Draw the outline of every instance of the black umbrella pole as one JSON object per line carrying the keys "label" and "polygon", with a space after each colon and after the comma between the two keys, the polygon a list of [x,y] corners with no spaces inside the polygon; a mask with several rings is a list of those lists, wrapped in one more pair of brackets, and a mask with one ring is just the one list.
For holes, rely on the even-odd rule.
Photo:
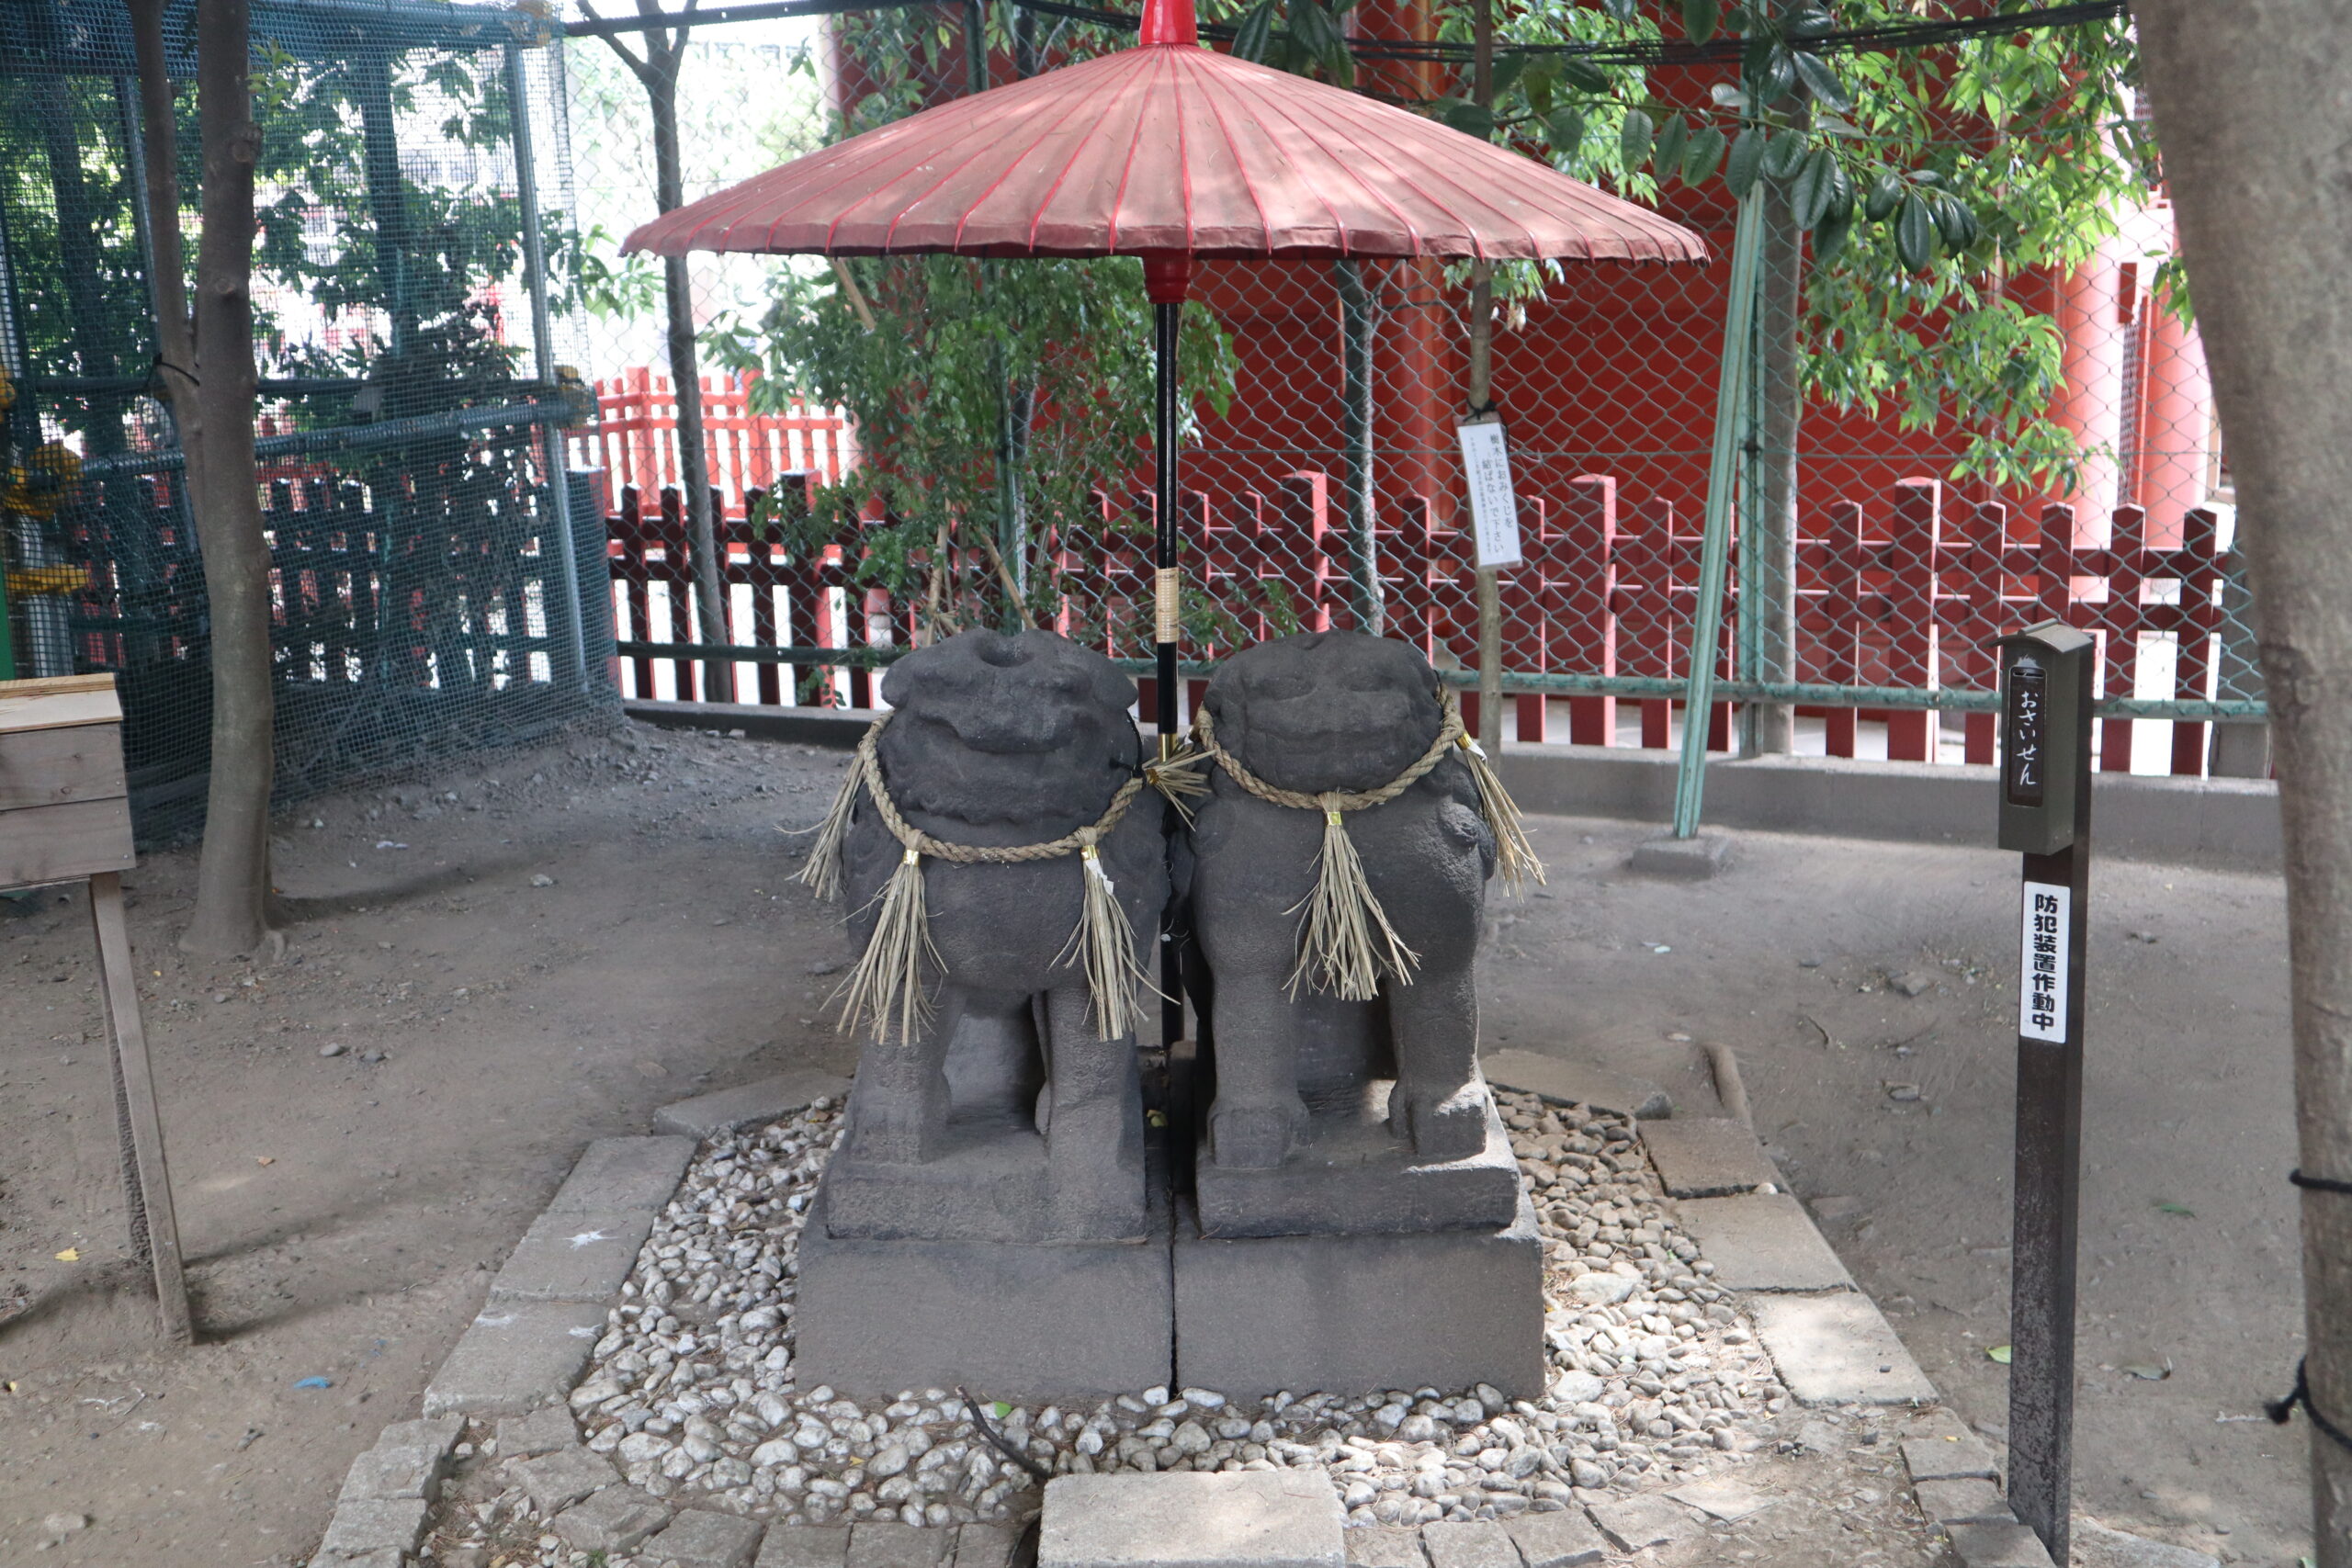
{"label": "black umbrella pole", "polygon": [[[1179,577],[1177,564],[1179,389],[1177,353],[1182,301],[1155,301],[1155,488],[1156,537],[1154,602],[1156,672],[1154,716],[1159,756],[1169,756],[1178,731]],[[1163,921],[1159,985],[1163,994],[1163,1042],[1171,1044],[1183,1035],[1184,1010],[1181,956]]]}

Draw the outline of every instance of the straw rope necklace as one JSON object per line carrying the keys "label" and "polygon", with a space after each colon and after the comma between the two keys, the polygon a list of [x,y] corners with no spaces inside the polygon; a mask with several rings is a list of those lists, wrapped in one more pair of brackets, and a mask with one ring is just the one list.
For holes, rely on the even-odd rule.
{"label": "straw rope necklace", "polygon": [[1477,788],[1481,811],[1496,839],[1498,873],[1509,890],[1545,878],[1519,812],[1482,748],[1464,731],[1457,700],[1450,689],[1440,688],[1442,721],[1438,735],[1423,754],[1388,783],[1368,791],[1301,792],[1280,788],[1259,778],[1216,740],[1213,718],[1204,707],[1197,714],[1188,744],[1220,767],[1248,794],[1271,805],[1323,813],[1324,830],[1313,888],[1284,913],[1300,915],[1298,961],[1287,987],[1295,998],[1301,984],[1352,1000],[1374,999],[1383,970],[1409,985],[1419,957],[1397,935],[1370,886],[1346,828],[1345,814],[1385,805],[1408,790],[1457,749]]}
{"label": "straw rope necklace", "polygon": [[892,716],[886,712],[865,732],[797,880],[829,901],[842,896],[846,833],[860,792],[872,800],[883,825],[901,847],[900,862],[874,901],[879,905],[875,929],[854,967],[833,995],[843,1003],[838,1028],[846,1033],[868,1018],[884,1039],[895,1026],[901,1043],[909,1042],[933,1017],[922,972],[943,963],[930,937],[922,861],[925,857],[962,865],[1026,863],[1078,854],[1081,867],[1082,899],[1079,923],[1054,963],[1058,966],[1077,956],[1085,973],[1099,1039],[1113,1040],[1130,1032],[1140,1020],[1135,996],[1138,986],[1156,990],[1136,955],[1134,930],[1100,861],[1099,841],[1115,828],[1147,784],[1174,795],[1201,788],[1181,760],[1148,764],[1121,784],[1098,819],[1052,840],[1016,846],[968,846],[939,839],[907,821],[885,786],[877,754],[878,739]]}

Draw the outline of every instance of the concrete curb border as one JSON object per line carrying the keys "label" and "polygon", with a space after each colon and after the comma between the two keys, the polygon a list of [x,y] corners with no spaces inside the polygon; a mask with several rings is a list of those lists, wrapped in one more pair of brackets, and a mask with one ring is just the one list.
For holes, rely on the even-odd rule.
{"label": "concrete curb border", "polygon": [[[1774,1164],[1747,1122],[1733,1117],[1635,1121],[1635,1131],[1683,1227],[1717,1269],[1715,1280],[1739,1293],[1760,1342],[1797,1403],[1804,1406],[1907,1405],[1931,1408],[1923,1431],[1900,1442],[1917,1505],[1929,1523],[1941,1530],[1962,1568],[2052,1568],[2041,1541],[2014,1517],[1999,1488],[1996,1456],[1951,1412],[1872,1302],[1856,1285],[1802,1203],[1784,1190]],[[1489,1058],[1489,1077],[1497,1085],[1558,1099],[1532,1081],[1542,1075],[1497,1073]]]}
{"label": "concrete curb border", "polygon": [[[492,1281],[487,1301],[424,1392],[424,1419],[391,1422],[351,1467],[311,1568],[409,1568],[467,1423],[560,1407],[582,1376],[620,1285],[703,1140],[848,1092],[849,1080],[806,1069],[662,1107],[651,1136],[594,1139]],[[1870,1300],[1853,1283],[1801,1204],[1779,1190],[1776,1168],[1746,1123],[1728,1118],[1634,1121],[1635,1131],[1679,1218],[1710,1259],[1737,1258],[1734,1279],[1766,1352],[1801,1405],[1938,1405],[1939,1396]],[[690,1568],[823,1568],[866,1561],[934,1568],[1001,1568],[1012,1541],[1001,1525],[929,1530],[901,1524],[718,1529],[757,1522],[687,1508],[677,1520],[727,1537],[712,1555],[677,1555]],[[1962,1568],[2052,1568],[2047,1553],[2002,1501],[1994,1454],[1941,1406],[1901,1447],[1919,1510],[1943,1531]],[[1574,1511],[1510,1520],[1521,1529],[1464,1525],[1346,1531],[1348,1562],[1367,1568],[1561,1568],[1600,1561],[1601,1538],[1623,1534],[1612,1518]],[[1562,1077],[1532,1069],[1553,1060],[1513,1052],[1532,1066],[1525,1073],[1487,1059],[1495,1085],[1574,1104]]]}

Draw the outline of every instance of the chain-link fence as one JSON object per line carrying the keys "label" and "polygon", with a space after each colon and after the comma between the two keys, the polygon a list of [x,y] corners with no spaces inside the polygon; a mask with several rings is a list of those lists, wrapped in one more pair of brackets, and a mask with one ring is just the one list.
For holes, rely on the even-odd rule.
{"label": "chain-link fence", "polygon": [[[2054,615],[2100,637],[2105,768],[2261,773],[2261,705],[2245,592],[2229,549],[2234,519],[2197,337],[2170,291],[2168,218],[2156,196],[2082,217],[2086,255],[2068,267],[1988,267],[2006,339],[1969,337],[1956,305],[1911,312],[1909,384],[1880,383],[1838,345],[1856,316],[1854,268],[1831,277],[1799,223],[1804,169],[1767,172],[1753,335],[1724,343],[1736,205],[1722,182],[1645,175],[1620,160],[1610,177],[1706,235],[1716,260],[1703,268],[1575,265],[1504,278],[1494,329],[1493,394],[1509,429],[1526,559],[1501,579],[1506,737],[1632,748],[1678,745],[1691,652],[1719,382],[1728,351],[1747,364],[1710,747],[1922,761],[1992,761],[1994,636]],[[690,554],[655,265],[619,258],[614,238],[653,214],[640,97],[600,36],[567,40],[581,207],[600,278],[585,355],[605,423],[573,456],[602,472],[627,692],[651,698],[867,704],[869,663],[931,633],[1021,613],[1140,663],[1150,654],[1148,448],[1082,395],[1144,402],[1127,358],[1146,320],[1136,264],[693,258],[731,643],[760,647],[714,689],[693,660]],[[1185,373],[1195,419],[1183,452],[1186,659],[1198,670],[1248,639],[1306,627],[1377,626],[1467,681],[1478,657],[1474,566],[1457,435],[1471,361],[1465,270],[1429,262],[1207,264],[1186,327]],[[926,6],[693,30],[680,66],[684,197],[692,200],[806,149],[973,85],[962,43],[971,9]],[[995,81],[1125,42],[1070,6],[987,8]],[[1450,90],[1419,66],[1360,84],[1405,99]],[[1613,148],[1625,138],[1623,103],[1592,109],[1587,141]],[[992,362],[956,327],[992,311]],[[1359,31],[1404,26],[1399,7],[1351,13]],[[1954,130],[1978,156],[2004,130]],[[1971,402],[2002,387],[2023,412]]]}
{"label": "chain-link fence", "polygon": [[[402,0],[287,0],[255,7],[252,32],[258,143],[254,294],[262,397],[259,481],[272,552],[278,795],[288,800],[421,755],[514,742],[613,707],[602,538],[591,496],[559,483],[560,426],[577,412],[557,385],[579,287],[560,54],[523,12]],[[123,693],[133,802],[148,836],[192,826],[202,807],[209,731],[209,628],[202,570],[168,405],[158,400],[151,277],[157,264],[127,12],[92,0],[36,0],[0,16],[0,361],[7,390],[6,604],[0,655],[20,675],[113,671]],[[188,255],[194,263],[200,175],[194,86],[193,6],[173,5],[164,16]]]}

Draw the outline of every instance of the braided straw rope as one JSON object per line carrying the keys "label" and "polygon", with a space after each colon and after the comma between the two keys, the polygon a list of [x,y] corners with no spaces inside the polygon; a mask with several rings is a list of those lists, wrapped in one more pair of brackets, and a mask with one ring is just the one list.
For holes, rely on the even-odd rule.
{"label": "braided straw rope", "polygon": [[932,1009],[922,983],[925,968],[941,966],[941,959],[930,939],[921,861],[925,856],[956,864],[1015,864],[1080,855],[1083,879],[1080,919],[1055,964],[1078,960],[1086,973],[1099,1038],[1111,1041],[1133,1031],[1139,1017],[1134,992],[1150,983],[1135,953],[1134,931],[1101,864],[1098,842],[1117,825],[1151,777],[1148,770],[1124,782],[1099,819],[1053,840],[1017,846],[969,846],[939,839],[908,822],[888,793],[878,761],[878,739],[891,715],[885,713],[866,731],[798,880],[827,899],[839,897],[842,885],[842,859],[849,819],[861,789],[874,802],[880,820],[902,848],[901,862],[876,897],[876,925],[857,964],[834,995],[843,1002],[839,1029],[847,1032],[869,1017],[883,1039],[895,1028],[901,1043],[909,1042],[929,1022]]}
{"label": "braided straw rope", "polygon": [[[1287,987],[1294,998],[1302,982],[1346,999],[1373,1000],[1383,970],[1409,985],[1419,957],[1396,934],[1369,883],[1343,820],[1345,813],[1379,807],[1405,794],[1457,746],[1478,790],[1481,810],[1496,838],[1498,871],[1509,888],[1544,876],[1517,810],[1482,750],[1466,735],[1454,693],[1441,687],[1442,723],[1437,738],[1422,755],[1389,783],[1369,791],[1301,792],[1279,788],[1259,778],[1216,741],[1213,719],[1204,707],[1196,716],[1191,741],[1250,795],[1279,807],[1323,812],[1325,827],[1314,888],[1286,913],[1300,914],[1299,958]],[[1383,952],[1373,949],[1376,932]]]}

